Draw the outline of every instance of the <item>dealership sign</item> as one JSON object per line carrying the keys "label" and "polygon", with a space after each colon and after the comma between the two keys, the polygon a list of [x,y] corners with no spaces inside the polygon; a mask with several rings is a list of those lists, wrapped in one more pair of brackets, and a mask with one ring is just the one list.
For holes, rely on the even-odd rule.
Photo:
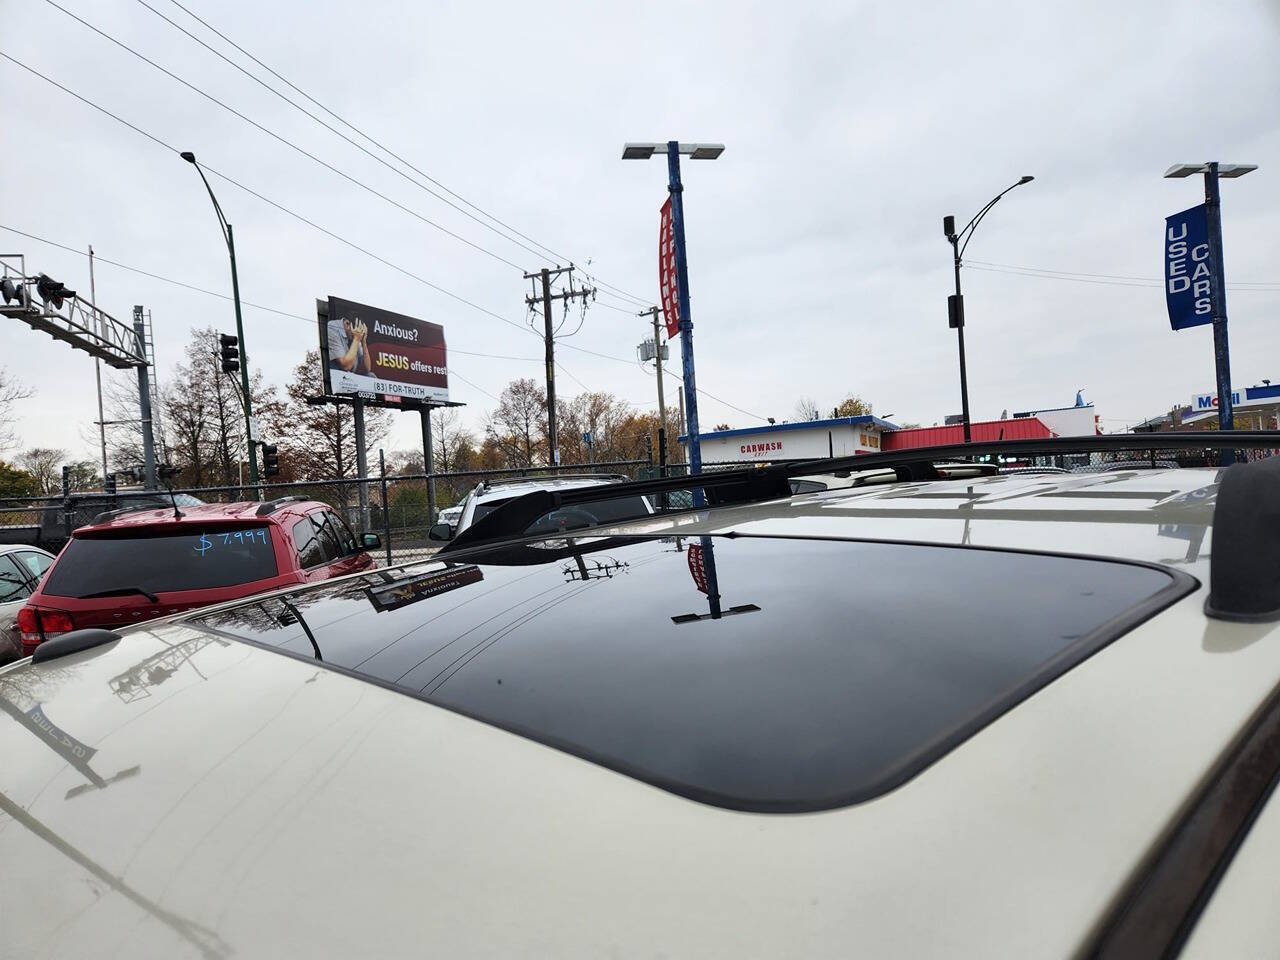
{"label": "dealership sign", "polygon": [[330,296],[326,315],[320,317],[320,345],[326,392],[330,394],[381,395],[388,399],[404,398],[431,401],[448,401],[447,357],[443,326]]}
{"label": "dealership sign", "polygon": [[1164,277],[1168,315],[1172,329],[1177,330],[1213,322],[1213,303],[1206,206],[1202,204],[1166,218],[1164,252],[1165,256]]}
{"label": "dealership sign", "polygon": [[659,254],[659,275],[661,299],[667,333],[669,339],[678,336],[680,332],[680,320],[677,270],[671,200],[669,196],[661,208]]}

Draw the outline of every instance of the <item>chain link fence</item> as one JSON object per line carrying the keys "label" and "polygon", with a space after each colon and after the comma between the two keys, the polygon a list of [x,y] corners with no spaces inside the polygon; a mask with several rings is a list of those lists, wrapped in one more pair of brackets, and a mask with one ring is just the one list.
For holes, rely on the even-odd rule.
{"label": "chain link fence", "polygon": [[[540,467],[461,471],[431,474],[380,474],[364,478],[259,484],[263,501],[285,497],[322,502],[332,507],[354,531],[379,534],[383,542],[375,558],[382,563],[399,563],[430,556],[440,545],[427,538],[440,510],[460,503],[479,483],[503,479],[548,477],[569,474],[613,475],[637,480],[649,475],[647,459]],[[103,513],[123,509],[164,509],[176,502],[179,508],[197,503],[230,503],[256,499],[253,487],[247,484],[152,491],[132,490],[71,492],[64,496],[0,499],[0,543],[27,543],[57,553],[74,529],[92,523]]]}

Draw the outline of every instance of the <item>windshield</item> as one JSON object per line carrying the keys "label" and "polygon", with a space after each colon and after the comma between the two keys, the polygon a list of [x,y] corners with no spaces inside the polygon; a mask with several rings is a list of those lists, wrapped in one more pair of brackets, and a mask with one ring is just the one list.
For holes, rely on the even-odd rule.
{"label": "windshield", "polygon": [[155,593],[216,588],[263,580],[276,576],[278,572],[273,541],[266,526],[237,529],[221,527],[179,533],[138,531],[127,536],[101,537],[74,537],[59,556],[43,586],[44,594],[80,598],[121,590],[138,590]]}

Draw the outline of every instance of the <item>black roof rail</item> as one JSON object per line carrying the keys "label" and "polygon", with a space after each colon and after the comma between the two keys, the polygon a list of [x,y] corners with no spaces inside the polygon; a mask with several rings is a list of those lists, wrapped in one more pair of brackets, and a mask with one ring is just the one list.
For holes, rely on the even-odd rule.
{"label": "black roof rail", "polygon": [[976,442],[767,465],[746,464],[743,468],[557,491],[534,491],[508,501],[448,542],[438,553],[444,554],[485,543],[498,542],[520,537],[535,520],[560,507],[639,495],[644,496],[694,488],[704,489],[710,506],[757,502],[791,496],[790,477],[845,471],[857,472],[890,468],[897,472],[900,480],[932,480],[943,479],[935,467],[981,455],[1056,455],[1126,450],[1133,451],[1280,448],[1280,431],[1215,431],[1109,435]]}
{"label": "black roof rail", "polygon": [[136,506],[119,508],[97,514],[90,522],[90,525],[97,525],[130,513],[147,512],[158,509],[162,510],[167,508],[163,506],[153,505],[148,505],[144,506]]}
{"label": "black roof rail", "polygon": [[301,502],[311,499],[300,495],[291,495],[280,497],[263,503],[257,508],[255,516],[267,516],[286,504],[293,502]]}

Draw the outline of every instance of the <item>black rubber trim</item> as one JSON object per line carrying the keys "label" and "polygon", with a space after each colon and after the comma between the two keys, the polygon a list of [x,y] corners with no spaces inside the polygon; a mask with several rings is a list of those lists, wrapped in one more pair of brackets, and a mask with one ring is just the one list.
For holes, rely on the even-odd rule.
{"label": "black rubber trim", "polygon": [[1280,458],[1234,464],[1221,475],[1214,506],[1213,529],[1213,547],[1210,569],[1210,593],[1204,612],[1211,618],[1245,622],[1266,622],[1280,619]]}
{"label": "black rubber trim", "polygon": [[46,640],[37,645],[32,655],[32,663],[41,663],[119,640],[121,635],[112,631],[100,628],[87,628],[64,633],[52,639]]}
{"label": "black rubber trim", "polygon": [[[455,706],[436,702],[413,690],[308,655],[225,631],[201,622],[199,613],[182,621],[185,625],[305,662],[369,683],[550,747],[693,801],[736,811],[775,814],[810,813],[843,808],[882,796],[918,775],[983,728],[1120,637],[1201,587],[1199,580],[1185,573],[1156,563],[1072,553],[916,541],[810,536],[762,536],[758,539],[812,540],[891,544],[957,550],[975,550],[1008,554],[1051,556],[1156,569],[1169,577],[1171,583],[1082,637],[1045,663],[1033,674],[994,697],[983,708],[901,760],[863,788],[846,794],[773,802],[763,802],[693,787],[686,783],[657,776],[617,758],[583,751],[578,745],[520,724],[502,724]],[[471,562],[482,562],[484,550],[478,547],[464,553]],[[662,537],[636,537],[653,540]]]}
{"label": "black rubber trim", "polygon": [[1135,874],[1083,956],[1100,960],[1139,960],[1177,956],[1241,844],[1280,779],[1280,686],[1273,690],[1183,809],[1157,846]]}

